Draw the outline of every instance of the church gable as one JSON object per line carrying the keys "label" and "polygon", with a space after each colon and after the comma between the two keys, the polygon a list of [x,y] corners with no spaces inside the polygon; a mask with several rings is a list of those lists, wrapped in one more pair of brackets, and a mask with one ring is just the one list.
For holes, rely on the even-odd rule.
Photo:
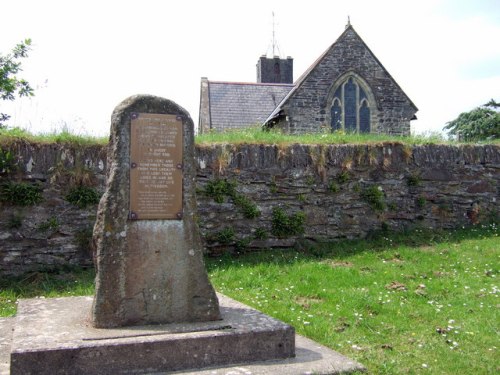
{"label": "church gable", "polygon": [[328,129],[363,132],[385,133],[406,135],[410,133],[410,120],[414,118],[417,108],[406,95],[362,40],[350,24],[338,39],[297,81],[294,88],[273,112],[266,122],[267,127],[277,123],[291,133],[321,132]]}

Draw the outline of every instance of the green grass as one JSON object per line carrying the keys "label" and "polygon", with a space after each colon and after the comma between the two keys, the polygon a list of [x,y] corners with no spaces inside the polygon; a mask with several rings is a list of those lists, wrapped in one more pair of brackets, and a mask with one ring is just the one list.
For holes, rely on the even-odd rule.
{"label": "green grass", "polygon": [[[397,234],[380,232],[365,240],[348,240],[311,246],[303,245],[300,250],[277,250],[243,254],[237,257],[207,258],[207,267],[211,280],[218,291],[293,325],[298,332],[362,363],[374,374],[490,374],[499,372],[498,353],[499,291],[497,278],[499,271],[500,244],[497,225],[493,225],[451,231],[419,230]],[[39,296],[49,297],[93,294],[93,270],[71,270],[71,272],[47,273],[35,273],[22,278],[0,280],[0,316],[9,316],[15,313],[16,299]]]}
{"label": "green grass", "polygon": [[[460,144],[455,141],[445,139],[443,135],[437,133],[405,137],[399,136],[379,134],[365,134],[338,132],[332,133],[328,132],[316,134],[290,135],[284,134],[278,130],[262,131],[260,125],[242,129],[214,132],[196,136],[195,141],[198,145],[229,144],[237,145],[244,144],[275,144],[283,146],[294,144],[376,144],[395,142],[410,145],[435,144]],[[18,141],[25,141],[33,143],[61,143],[79,145],[106,145],[109,137],[97,137],[74,134],[66,128],[61,131],[36,135],[19,128],[0,128],[0,145],[6,145]],[[468,142],[478,144],[500,144],[500,139],[481,142]]]}
{"label": "green grass", "polygon": [[380,235],[368,241],[347,241],[324,245],[300,251],[288,250],[248,254],[235,258],[209,259],[207,265],[211,279],[217,290],[294,326],[298,332],[362,363],[374,374],[406,374],[421,373],[444,374],[491,374],[500,371],[498,359],[498,263],[500,243],[497,226],[484,228],[445,232],[417,231],[399,235]]}
{"label": "green grass", "polygon": [[[446,140],[442,135],[438,134],[406,137],[377,134],[367,134],[336,132],[332,133],[328,132],[317,134],[291,135],[284,134],[276,130],[266,131],[262,131],[260,126],[256,126],[243,129],[234,130],[230,130],[222,132],[212,132],[196,136],[195,142],[200,145],[223,144],[276,144],[280,145],[301,144],[377,144],[389,142],[398,142],[410,145],[433,144],[459,144],[457,142]],[[500,141],[489,141],[486,143],[500,143]]]}
{"label": "green grass", "polygon": [[65,144],[70,144],[82,146],[99,145],[106,145],[108,142],[108,137],[96,137],[85,135],[77,135],[66,129],[59,132],[55,132],[35,135],[25,130],[18,128],[0,128],[0,145],[7,145],[19,141],[26,141],[31,143],[52,144],[50,143]]}

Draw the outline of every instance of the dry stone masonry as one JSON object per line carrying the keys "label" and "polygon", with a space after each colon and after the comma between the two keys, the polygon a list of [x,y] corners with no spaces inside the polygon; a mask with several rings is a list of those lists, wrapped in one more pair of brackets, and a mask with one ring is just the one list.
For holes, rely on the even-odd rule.
{"label": "dry stone masonry", "polygon": [[[409,228],[451,228],[499,220],[500,147],[496,145],[465,145],[457,146],[435,145],[410,146],[394,143],[377,145],[336,145],[314,146],[233,145],[199,146],[195,148],[198,218],[207,252],[214,254],[241,249],[294,246],[305,240],[334,240],[338,238],[361,238],[371,231],[385,229],[394,231]],[[65,193],[54,177],[57,165],[63,165],[65,170],[72,172],[82,164],[92,173],[97,190],[104,191],[105,149],[97,147],[69,147],[61,145],[41,145],[18,143],[9,146],[19,163],[17,175],[2,176],[3,179],[19,178],[40,183],[43,188],[43,200],[35,206],[19,206],[3,203],[0,219],[0,274],[11,275],[75,264],[92,264],[88,245],[89,230],[95,220],[96,206],[80,209],[64,200]],[[293,217],[298,225],[303,213],[303,233],[289,234],[273,230],[273,212],[277,207],[286,218]],[[218,181],[227,181],[235,189],[215,196],[206,193]],[[36,228],[56,217],[58,225],[41,232]],[[13,227],[16,215],[20,225]]]}

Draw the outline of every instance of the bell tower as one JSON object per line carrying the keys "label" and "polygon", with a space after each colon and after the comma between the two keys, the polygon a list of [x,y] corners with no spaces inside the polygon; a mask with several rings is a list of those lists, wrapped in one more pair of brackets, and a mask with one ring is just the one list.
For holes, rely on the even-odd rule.
{"label": "bell tower", "polygon": [[257,83],[278,83],[293,84],[293,57],[288,57],[285,59],[280,58],[279,56],[275,56],[271,58],[264,55],[260,57],[260,58],[257,64]]}

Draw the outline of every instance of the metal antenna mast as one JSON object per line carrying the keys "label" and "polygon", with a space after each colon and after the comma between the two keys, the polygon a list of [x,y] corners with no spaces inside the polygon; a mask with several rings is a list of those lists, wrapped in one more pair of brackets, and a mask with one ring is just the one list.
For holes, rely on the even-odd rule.
{"label": "metal antenna mast", "polygon": [[272,53],[273,57],[277,55],[276,54],[277,52],[279,56],[281,54],[280,51],[276,38],[276,34],[275,27],[276,26],[274,10],[272,13]]}

